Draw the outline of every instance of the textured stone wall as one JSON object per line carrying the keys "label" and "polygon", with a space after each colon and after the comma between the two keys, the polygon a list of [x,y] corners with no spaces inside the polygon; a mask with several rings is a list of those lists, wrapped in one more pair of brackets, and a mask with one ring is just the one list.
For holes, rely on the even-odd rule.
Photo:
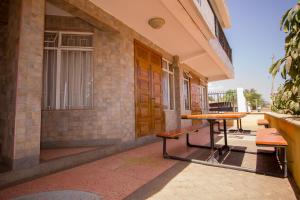
{"label": "textured stone wall", "polygon": [[7,120],[7,113],[5,103],[6,105],[6,95],[7,97],[6,90],[6,81],[7,77],[6,70],[7,70],[6,65],[7,57],[6,53],[6,49],[8,33],[8,13],[9,7],[8,0],[4,0],[0,2],[0,36],[1,34],[0,41],[0,143],[1,143],[3,139],[3,135],[5,131],[5,124],[7,123],[6,118]]}
{"label": "textured stone wall", "polygon": [[1,91],[1,113],[1,123],[2,145],[2,158],[8,165],[12,166],[12,162],[14,154],[14,142],[15,120],[15,114],[16,92],[16,81],[17,77],[16,75],[17,69],[16,65],[17,61],[17,53],[16,49],[18,45],[17,41],[19,29],[19,24],[20,12],[15,14],[16,21],[9,18],[15,10],[19,10],[21,6],[21,2],[14,1],[14,3],[11,2],[9,6],[9,11],[7,14],[7,25],[4,29],[7,34],[6,41],[1,42],[3,43],[6,42],[6,46],[4,43],[2,56],[4,57],[1,64],[1,76],[1,85],[0,83]]}
{"label": "textured stone wall", "polygon": [[[174,57],[113,17],[89,2],[80,0],[76,1],[64,0],[50,0],[51,3],[60,8],[79,18],[68,18],[59,16],[46,16],[46,28],[50,30],[76,30],[78,31],[87,30],[91,31],[89,26],[93,25],[95,51],[94,68],[94,85],[93,98],[94,104],[93,109],[87,110],[73,110],[43,111],[42,116],[42,146],[46,147],[55,146],[74,146],[106,144],[129,141],[135,141],[135,125],[134,74],[134,40],[138,40],[161,54],[165,58],[172,61]],[[174,129],[180,126],[180,120],[178,120],[181,105],[179,102],[176,111],[166,111],[166,128],[169,130]],[[182,78],[182,69],[178,69],[178,80]],[[182,90],[182,80],[177,86],[177,90]],[[180,102],[183,97],[179,97]],[[72,19],[72,23],[68,21]]]}
{"label": "textured stone wall", "polygon": [[14,169],[26,167],[39,163],[40,142],[41,106],[42,82],[43,35],[44,27],[44,0],[10,0],[9,10],[7,46],[6,50],[7,60],[6,64],[2,66],[4,71],[4,77],[2,78],[4,89],[3,101],[4,105],[3,112],[5,125],[3,135],[2,155],[5,162]]}
{"label": "textured stone wall", "polygon": [[[94,31],[94,68],[93,109],[87,110],[69,110],[47,111],[42,111],[42,147],[65,146],[81,146],[103,144],[108,144],[135,140],[135,116],[134,83],[134,40],[136,39],[146,44],[157,51],[162,53],[163,57],[170,59],[173,57],[158,47],[123,24],[112,18],[118,26],[118,32],[103,31],[95,27],[91,30],[91,25],[77,18],[73,18],[60,16],[46,16],[46,30],[63,30]],[[170,118],[174,118],[171,113]]]}

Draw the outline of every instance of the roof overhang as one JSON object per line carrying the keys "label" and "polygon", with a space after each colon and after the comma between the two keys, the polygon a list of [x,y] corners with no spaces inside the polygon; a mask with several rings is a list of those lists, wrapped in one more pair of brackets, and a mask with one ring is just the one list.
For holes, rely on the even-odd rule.
{"label": "roof overhang", "polygon": [[[210,42],[214,37],[210,34],[205,21],[200,14],[196,15],[195,8],[192,0],[184,1],[191,3],[188,6],[181,3],[181,0],[121,0],[89,0],[94,4],[119,20],[158,46],[174,56],[178,55],[180,59],[180,62],[185,64],[192,68],[197,72],[208,78],[208,80],[214,80],[218,77],[224,79],[228,79],[233,77],[233,68],[223,61]],[[148,20],[154,17],[160,17],[164,19],[166,23],[161,29],[154,29],[148,25]]]}

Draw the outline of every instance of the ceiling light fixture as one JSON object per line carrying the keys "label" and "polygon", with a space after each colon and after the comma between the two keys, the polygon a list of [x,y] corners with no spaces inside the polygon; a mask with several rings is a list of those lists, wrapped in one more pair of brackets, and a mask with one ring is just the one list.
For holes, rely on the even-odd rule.
{"label": "ceiling light fixture", "polygon": [[163,18],[157,17],[153,17],[155,18],[152,18],[148,20],[148,24],[153,28],[155,29],[159,29],[162,28],[165,23],[165,20]]}

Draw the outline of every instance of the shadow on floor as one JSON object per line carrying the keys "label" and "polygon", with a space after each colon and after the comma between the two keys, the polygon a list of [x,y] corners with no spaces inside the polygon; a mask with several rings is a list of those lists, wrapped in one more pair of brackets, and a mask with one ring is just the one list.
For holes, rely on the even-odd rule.
{"label": "shadow on floor", "polygon": [[[274,154],[270,153],[266,154],[252,154],[250,157],[245,155],[247,153],[237,152],[228,152],[219,157],[218,161],[224,164],[236,166],[241,167],[246,167],[255,169],[261,172],[267,172],[274,175],[274,177],[281,177],[282,173],[281,168]],[[188,162],[179,162],[159,176],[155,178],[151,181],[147,183],[125,198],[125,200],[146,199],[152,196],[157,193],[163,188],[175,177],[185,169],[190,163]],[[208,159],[210,155],[210,149],[201,149],[187,157],[189,158],[198,159],[203,161]],[[295,183],[290,176],[289,180],[293,188],[295,195],[299,200],[299,191]],[[218,154],[218,150],[214,153]],[[249,162],[245,162],[246,159]],[[243,147],[240,148],[243,149]]]}
{"label": "shadow on floor", "polygon": [[1,162],[0,163],[0,173],[2,173],[10,171],[10,168],[6,166],[6,165]]}
{"label": "shadow on floor", "polygon": [[[178,162],[178,163],[160,175],[144,185],[132,193],[123,200],[129,200],[146,199],[158,192],[171,181],[174,177],[185,169],[190,163],[186,162]],[[191,158],[195,156],[196,153],[199,157],[199,152],[195,153],[190,156]],[[204,158],[207,155],[203,155]]]}
{"label": "shadow on floor", "polygon": [[98,149],[102,149],[106,148],[111,145],[98,145],[100,146],[82,147],[73,147],[55,148],[45,148],[41,149],[40,154],[40,160],[41,162],[45,162],[56,159],[67,157],[86,152],[94,151]]}
{"label": "shadow on floor", "polygon": [[297,199],[298,200],[300,200],[300,190],[297,185],[295,181],[292,176],[289,176],[288,179],[291,186]]}

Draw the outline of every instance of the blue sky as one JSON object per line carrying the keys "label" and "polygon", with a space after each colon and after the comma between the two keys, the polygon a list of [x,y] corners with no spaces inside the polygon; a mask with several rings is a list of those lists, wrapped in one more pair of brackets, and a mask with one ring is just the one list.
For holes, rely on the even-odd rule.
{"label": "blue sky", "polygon": [[[232,80],[213,82],[208,86],[212,90],[222,90],[233,89],[238,87],[242,87],[245,89],[255,88],[259,93],[263,94],[264,99],[268,101],[270,100],[271,87],[272,79],[268,72],[268,69],[272,62],[271,58],[274,53],[275,60],[284,55],[284,42],[285,34],[280,29],[279,25],[282,15],[290,8],[296,4],[297,0],[227,0],[232,22],[232,27],[228,30],[225,31],[233,52],[233,62],[235,69],[235,78]],[[274,88],[276,89],[283,81],[279,75],[276,79]]]}

